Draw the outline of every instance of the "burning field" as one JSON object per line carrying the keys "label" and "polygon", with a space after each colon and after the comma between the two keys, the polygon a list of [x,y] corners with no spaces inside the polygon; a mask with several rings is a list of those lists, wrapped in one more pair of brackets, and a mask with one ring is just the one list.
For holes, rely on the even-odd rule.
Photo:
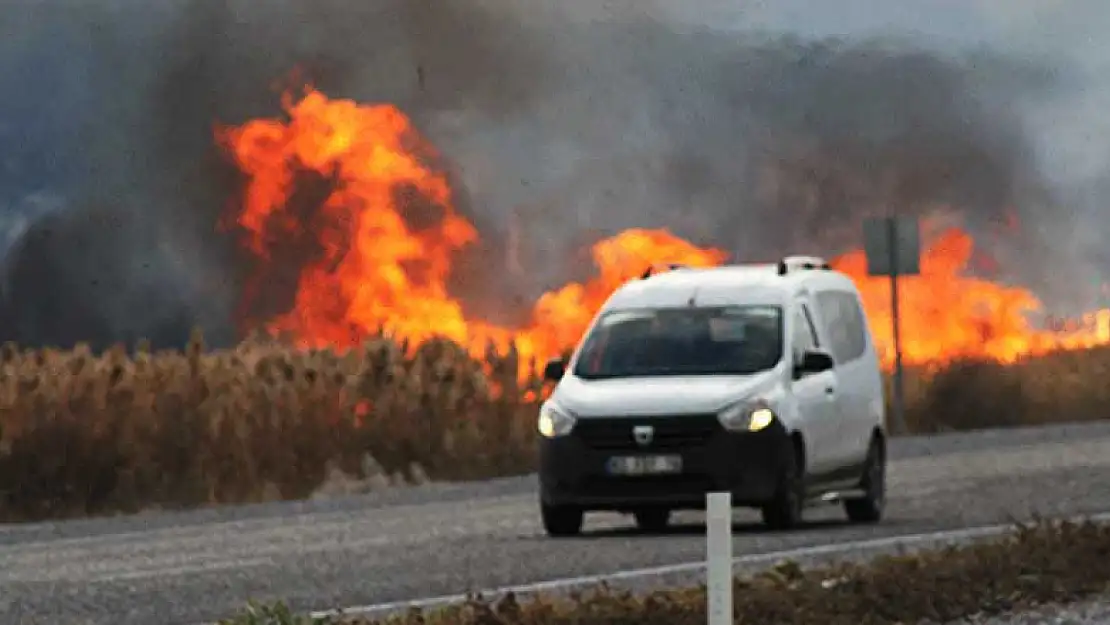
{"label": "burning field", "polygon": [[[352,348],[380,332],[419,343],[438,336],[464,345],[473,356],[481,357],[492,343],[501,353],[514,343],[525,367],[530,359],[544,359],[574,345],[597,308],[615,288],[654,262],[677,262],[704,267],[727,261],[728,251],[698,246],[661,229],[629,229],[592,244],[593,278],[556,287],[536,300],[526,324],[508,328],[471,315],[448,288],[457,254],[480,239],[480,232],[456,210],[450,180],[435,164],[440,157],[403,112],[393,106],[334,99],[310,87],[301,94],[285,96],[285,119],[260,119],[218,131],[218,138],[247,179],[242,198],[229,218],[256,264],[240,309],[244,328],[261,327],[302,347]],[[1043,306],[1031,291],[975,277],[969,272],[975,251],[972,236],[957,227],[932,227],[928,225],[921,275],[904,279],[902,310],[904,361],[911,365],[942,365],[957,359],[984,357],[1006,363],[1055,350],[1089,348],[1110,342],[1110,310],[1095,311],[1062,327],[1039,328],[1033,321]],[[852,250],[831,261],[858,283],[885,361],[892,362],[889,282],[867,276],[864,253]],[[283,299],[293,302],[275,315],[261,317],[255,312]],[[503,265],[480,268],[491,275],[505,270]],[[292,273],[294,288],[277,293]]]}
{"label": "burning field", "polygon": [[[364,488],[370,477],[399,482],[476,479],[529,472],[535,464],[535,417],[543,387],[530,365],[573,346],[599,305],[619,285],[658,261],[707,266],[729,261],[729,251],[695,244],[661,228],[632,228],[593,238],[587,279],[550,286],[511,323],[484,313],[456,289],[461,275],[473,284],[491,282],[514,265],[515,245],[505,246],[506,257],[463,262],[483,241],[483,231],[467,214],[441,156],[399,107],[337,99],[312,88],[285,96],[285,115],[217,128],[214,140],[240,174],[241,186],[218,227],[251,262],[236,315],[241,341],[231,347],[208,345],[198,331],[185,349],[155,350],[144,342],[132,354],[121,344],[99,355],[83,344],[70,351],[5,343],[0,361],[0,518],[25,519],[84,515],[162,507],[307,497],[326,484]],[[1042,305],[1030,290],[981,278],[985,261],[967,230],[927,219],[922,275],[905,279],[902,303],[908,428],[917,433],[1103,418],[1110,391],[1103,381],[1110,373],[1110,311],[1099,310],[1061,327],[1042,327],[1035,321]],[[891,357],[887,282],[866,276],[863,253],[849,250],[832,261],[857,281],[888,367]]]}

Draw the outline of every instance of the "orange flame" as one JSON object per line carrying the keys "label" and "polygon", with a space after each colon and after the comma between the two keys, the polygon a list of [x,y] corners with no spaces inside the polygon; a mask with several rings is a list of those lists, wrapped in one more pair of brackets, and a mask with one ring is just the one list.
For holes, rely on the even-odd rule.
{"label": "orange flame", "polygon": [[[1110,343],[1110,309],[1088,314],[1080,326],[1066,332],[1034,328],[1029,314],[1043,311],[1043,305],[1033,293],[1021,287],[1007,286],[965,275],[974,252],[971,236],[957,228],[948,228],[932,238],[922,252],[919,275],[899,277],[899,312],[903,361],[908,364],[942,363],[965,357],[983,357],[1010,363],[1026,355],[1042,354],[1051,350],[1085,348]],[[836,259],[831,264],[851,277],[859,288],[875,339],[886,367],[892,366],[894,358],[890,284],[889,278],[868,276],[866,258],[863,250],[855,250]]]}
{"label": "orange flame", "polygon": [[[451,255],[477,238],[477,232],[453,207],[446,177],[423,164],[416,151],[432,152],[401,112],[389,105],[361,106],[350,100],[332,100],[310,88],[299,102],[285,101],[289,120],[262,119],[217,133],[249,180],[236,221],[246,234],[246,245],[263,260],[271,257],[271,235],[299,231],[305,226],[284,211],[294,192],[294,168],[301,167],[335,179],[334,188],[320,207],[322,258],[302,269],[292,309],[267,323],[269,331],[289,335],[302,347],[352,347],[380,329],[418,343],[439,335],[465,345],[477,356],[491,343],[503,351],[514,341],[525,362],[532,356],[545,357],[575,343],[598,307],[616,287],[659,259],[701,266],[719,263],[724,257],[719,251],[702,250],[663,231],[629,230],[596,245],[592,251],[600,275],[586,284],[571,284],[543,296],[536,305],[533,324],[525,328],[504,328],[465,317],[461,303],[447,294]],[[440,219],[417,232],[405,221],[405,203],[398,199],[399,190],[408,188],[440,209]]]}
{"label": "orange flame", "polygon": [[[477,230],[453,208],[451,187],[443,174],[425,164],[434,152],[402,112],[389,105],[360,105],[350,100],[332,99],[309,87],[300,100],[284,99],[288,120],[259,119],[217,133],[249,181],[235,219],[246,236],[245,246],[265,262],[280,250],[280,236],[303,234],[307,224],[289,212],[298,169],[312,171],[333,182],[312,220],[321,254],[301,269],[292,308],[268,322],[268,330],[290,336],[299,346],[349,348],[381,330],[417,343],[439,336],[454,340],[479,357],[491,343],[502,351],[514,343],[522,357],[522,374],[531,357],[546,358],[576,344],[597,308],[618,286],[658,261],[710,267],[725,261],[724,251],[700,248],[663,230],[631,229],[593,245],[592,253],[598,275],[587,283],[572,283],[543,295],[535,304],[530,325],[512,329],[469,318],[447,287],[452,255],[477,239]],[[1110,311],[1097,312],[1098,328],[1059,333],[1032,329],[1025,315],[1041,305],[1030,291],[963,276],[972,251],[972,238],[957,229],[944,232],[924,251],[921,276],[905,278],[901,289],[903,352],[908,363],[943,361],[960,356],[987,356],[1006,361],[1055,348],[1077,348],[1110,342]],[[892,359],[888,281],[867,276],[864,253],[856,250],[835,260],[834,265],[857,281],[886,364]],[[438,212],[416,229],[407,218],[413,192]]]}

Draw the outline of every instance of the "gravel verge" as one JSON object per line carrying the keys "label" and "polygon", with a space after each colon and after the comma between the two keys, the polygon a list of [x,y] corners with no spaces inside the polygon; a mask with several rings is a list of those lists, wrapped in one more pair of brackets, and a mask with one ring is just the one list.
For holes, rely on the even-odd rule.
{"label": "gravel verge", "polygon": [[[1036,618],[1048,614],[1098,617],[1101,609],[1084,609],[1083,604],[1022,612],[1025,607],[1079,600],[1100,595],[1110,589],[1110,525],[1090,522],[1041,521],[1017,526],[1010,535],[966,545],[877,558],[864,564],[850,563],[807,569],[792,561],[783,561],[767,571],[735,579],[733,600],[736,622],[766,625],[800,625],[807,622],[834,625],[901,625],[912,623],[989,622],[990,614],[1010,614],[1009,618]],[[600,586],[571,598],[536,595],[523,601],[511,594],[489,601],[475,598],[462,605],[430,611],[415,610],[383,619],[338,616],[314,622],[354,625],[658,625],[703,625],[706,621],[706,594],[703,586],[657,591],[644,596]],[[296,624],[313,622],[306,617],[295,617],[279,610],[272,612],[255,612],[222,622],[227,625]]]}
{"label": "gravel verge", "polygon": [[1026,610],[999,615],[977,615],[951,622],[946,625],[1105,625],[1110,622],[1110,593],[1086,600],[1064,604],[1052,604],[1039,606]]}

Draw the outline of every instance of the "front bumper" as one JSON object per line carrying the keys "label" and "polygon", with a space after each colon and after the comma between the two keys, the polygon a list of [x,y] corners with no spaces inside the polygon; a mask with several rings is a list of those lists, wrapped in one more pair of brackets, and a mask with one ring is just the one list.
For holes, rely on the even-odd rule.
{"label": "front bumper", "polygon": [[[707,492],[729,491],[736,506],[759,506],[774,496],[789,440],[787,432],[777,420],[760,432],[735,433],[725,430],[714,415],[686,415],[680,416],[636,418],[581,418],[570,435],[552,439],[541,439],[539,453],[539,476],[542,502],[548,505],[573,506],[588,510],[628,511],[639,507],[665,507],[673,509],[703,509]],[[617,476],[609,473],[607,463],[612,456],[681,454],[683,470],[674,475]],[[632,436],[633,427],[652,425],[657,435],[649,445],[638,445]]]}

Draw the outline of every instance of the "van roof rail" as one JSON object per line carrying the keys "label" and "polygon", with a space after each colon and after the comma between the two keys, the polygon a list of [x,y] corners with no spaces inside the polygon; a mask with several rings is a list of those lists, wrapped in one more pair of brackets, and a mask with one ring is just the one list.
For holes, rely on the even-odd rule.
{"label": "van roof rail", "polygon": [[778,275],[785,275],[791,271],[806,270],[831,270],[831,266],[825,259],[816,256],[795,255],[782,258],[778,264]]}
{"label": "van roof rail", "polygon": [[652,276],[663,272],[689,268],[688,265],[680,263],[653,263],[646,268],[644,272],[640,276],[641,280],[646,279]]}

